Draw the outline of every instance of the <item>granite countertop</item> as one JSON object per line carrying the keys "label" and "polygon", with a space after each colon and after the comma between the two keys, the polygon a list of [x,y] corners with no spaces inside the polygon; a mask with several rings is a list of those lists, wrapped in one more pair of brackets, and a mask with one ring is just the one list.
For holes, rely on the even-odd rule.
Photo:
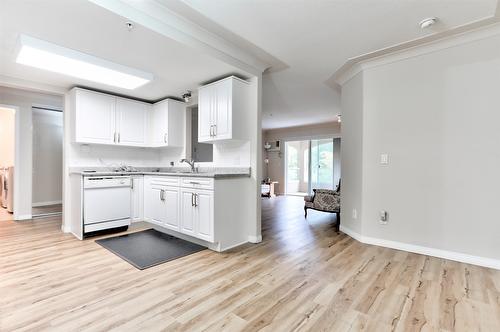
{"label": "granite countertop", "polygon": [[196,173],[191,173],[188,168],[181,167],[159,168],[152,167],[134,168],[134,171],[115,171],[109,168],[103,167],[70,167],[69,173],[73,175],[78,175],[87,177],[92,176],[113,176],[136,175],[176,176],[179,177],[197,177],[220,178],[243,177],[249,177],[251,173],[251,167],[200,167]]}

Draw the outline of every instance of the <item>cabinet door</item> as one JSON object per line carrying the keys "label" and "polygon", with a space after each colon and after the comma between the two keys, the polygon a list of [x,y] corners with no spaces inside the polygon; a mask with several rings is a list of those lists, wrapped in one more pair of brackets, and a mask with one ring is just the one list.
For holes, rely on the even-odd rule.
{"label": "cabinet door", "polygon": [[114,144],[115,132],[115,106],[116,97],[90,91],[76,90],[75,95],[75,141],[79,143],[110,144]]}
{"label": "cabinet door", "polygon": [[156,103],[153,107],[152,122],[152,142],[153,146],[164,146],[168,145],[168,103],[166,102]]}
{"label": "cabinet door", "polygon": [[181,232],[192,236],[196,236],[195,233],[195,220],[194,197],[194,191],[190,190],[181,189]]}
{"label": "cabinet door", "polygon": [[142,221],[144,217],[144,200],[143,193],[144,195],[143,176],[138,176],[136,177],[132,177],[132,204],[131,208],[132,212],[132,222]]}
{"label": "cabinet door", "polygon": [[179,216],[179,188],[173,187],[164,187],[163,200],[165,212],[165,218],[163,221],[163,226],[171,229],[178,230],[180,229]]}
{"label": "cabinet door", "polygon": [[147,220],[162,226],[163,223],[166,219],[166,211],[164,202],[162,199],[162,187],[147,182],[145,185],[144,215]]}
{"label": "cabinet door", "polygon": [[116,103],[117,125],[117,143],[122,145],[131,146],[146,146],[147,121],[148,111],[148,106],[144,103],[132,100],[118,98]]}
{"label": "cabinet door", "polygon": [[198,142],[207,142],[213,140],[212,133],[211,129],[213,124],[212,120],[212,115],[215,102],[215,91],[214,86],[207,86],[199,90],[198,111]]}
{"label": "cabinet door", "polygon": [[228,139],[232,138],[232,80],[225,80],[215,85],[216,89],[216,104],[214,112],[215,124],[215,140]]}
{"label": "cabinet door", "polygon": [[213,220],[214,216],[213,205],[213,192],[205,191],[196,191],[196,201],[195,212],[196,228],[195,226],[196,233],[196,237],[213,243],[214,237],[214,224]]}

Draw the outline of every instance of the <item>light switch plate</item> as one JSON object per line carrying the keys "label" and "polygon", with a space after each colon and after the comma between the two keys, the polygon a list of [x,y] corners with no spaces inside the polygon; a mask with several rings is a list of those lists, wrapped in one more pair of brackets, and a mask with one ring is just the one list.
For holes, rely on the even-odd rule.
{"label": "light switch plate", "polygon": [[388,164],[388,154],[381,154],[380,157],[380,164]]}

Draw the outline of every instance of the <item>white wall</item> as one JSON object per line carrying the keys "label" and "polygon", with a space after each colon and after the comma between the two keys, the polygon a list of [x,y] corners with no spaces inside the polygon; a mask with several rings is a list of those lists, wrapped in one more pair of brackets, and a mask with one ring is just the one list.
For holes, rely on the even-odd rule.
{"label": "white wall", "polygon": [[[500,120],[500,29],[497,34],[490,37],[367,69],[343,86],[343,133],[342,162],[343,166],[342,219],[344,225],[367,237],[492,259],[500,260],[500,228],[497,205],[500,182],[499,124]],[[381,225],[378,219],[380,209],[389,211],[389,224]],[[381,165],[379,161],[381,153],[389,154],[389,165]],[[358,220],[353,220],[350,215],[353,207],[359,208]]]}
{"label": "white wall", "polygon": [[[278,181],[279,185],[275,189],[278,194],[283,194],[285,189],[285,141],[304,140],[318,138],[323,138],[340,137],[341,133],[341,125],[337,122],[330,122],[328,123],[294,127],[274,129],[265,130],[263,133],[263,141],[272,142],[278,140],[282,141],[281,152],[266,152],[262,144],[262,151],[263,159],[268,158],[269,160],[269,164],[263,163],[263,177],[265,178],[269,177],[274,181]],[[337,183],[339,174],[338,174],[335,183]],[[338,167],[338,171],[340,172],[340,167]]]}
{"label": "white wall", "polygon": [[8,109],[2,109],[0,106],[0,167],[6,167],[14,165],[14,158],[15,154],[14,150],[15,144],[15,111]]}
{"label": "white wall", "polygon": [[62,201],[62,155],[63,133],[63,116],[62,112],[58,112],[38,109],[34,108],[32,116],[33,126],[33,167],[32,202],[33,206],[37,206],[58,203]]}
{"label": "white wall", "polygon": [[341,219],[342,225],[346,226],[356,232],[361,233],[362,229],[362,185],[363,177],[362,170],[363,162],[362,155],[363,147],[362,143],[363,133],[363,75],[361,72],[342,87],[341,103],[342,107],[342,140],[341,163],[342,171],[341,208]]}
{"label": "white wall", "polygon": [[4,87],[0,87],[0,104],[12,105],[19,108],[19,141],[15,143],[19,145],[18,149],[20,153],[18,157],[19,165],[15,164],[15,178],[20,180],[15,182],[15,189],[19,194],[19,199],[15,204],[15,214],[20,218],[28,218],[31,216],[32,204],[32,114],[32,104],[39,104],[58,108],[62,107],[63,99],[61,96],[45,94]]}

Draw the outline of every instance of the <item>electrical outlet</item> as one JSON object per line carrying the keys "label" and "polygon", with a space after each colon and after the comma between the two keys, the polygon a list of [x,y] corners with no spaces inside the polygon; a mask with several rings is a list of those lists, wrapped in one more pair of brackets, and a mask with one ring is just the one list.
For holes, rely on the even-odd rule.
{"label": "electrical outlet", "polygon": [[357,219],[357,209],[354,208],[352,211],[352,219]]}
{"label": "electrical outlet", "polygon": [[380,157],[380,164],[388,164],[389,162],[388,158],[388,154],[381,154]]}
{"label": "electrical outlet", "polygon": [[379,220],[380,224],[385,225],[388,223],[388,215],[387,211],[382,210],[381,212],[380,210],[380,218]]}

